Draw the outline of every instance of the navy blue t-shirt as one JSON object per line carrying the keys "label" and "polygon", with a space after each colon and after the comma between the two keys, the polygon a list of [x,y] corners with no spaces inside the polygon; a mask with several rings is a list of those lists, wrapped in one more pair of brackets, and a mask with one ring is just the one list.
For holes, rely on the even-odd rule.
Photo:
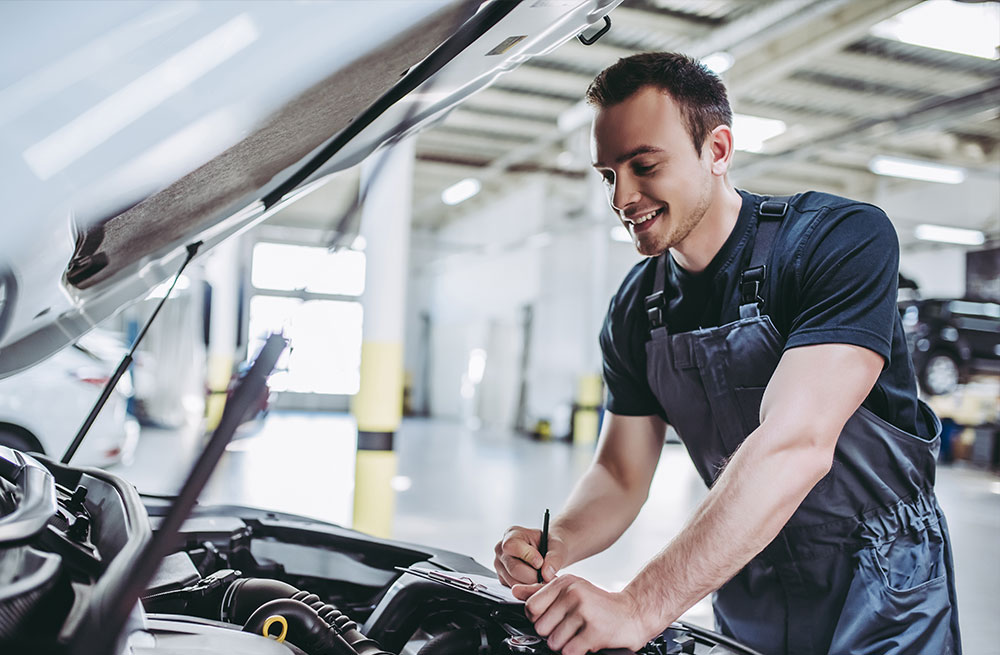
{"label": "navy blue t-shirt", "polygon": [[[934,432],[918,412],[916,382],[896,304],[899,254],[898,238],[885,212],[872,205],[820,192],[808,192],[791,197],[791,209],[783,220],[769,258],[763,310],[786,341],[785,349],[823,343],[843,343],[866,347],[885,359],[883,370],[863,406],[897,427],[927,438]],[[653,292],[656,258],[646,258],[633,267],[612,299],[600,336],[609,411],[621,415],[640,416],[656,414],[670,422],[648,385],[645,345],[651,337],[643,300]],[[756,207],[767,198],[740,190],[743,203],[733,232],[705,270],[693,275],[679,266],[668,253],[665,296],[669,299],[665,319],[669,333],[679,333],[722,325],[739,319],[739,274],[750,264],[751,238],[756,232]]]}

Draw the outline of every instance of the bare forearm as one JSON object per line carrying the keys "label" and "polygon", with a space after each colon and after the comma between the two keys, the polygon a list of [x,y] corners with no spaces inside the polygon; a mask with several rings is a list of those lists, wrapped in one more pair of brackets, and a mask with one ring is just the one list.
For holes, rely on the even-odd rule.
{"label": "bare forearm", "polygon": [[733,457],[713,488],[680,534],[639,573],[625,590],[637,598],[639,607],[648,608],[647,625],[653,633],[657,632],[707,594],[724,584],[776,536],[809,491],[828,469],[830,461],[823,449],[807,443],[793,446],[776,444],[763,427],[748,437],[743,446]]}
{"label": "bare forearm", "polygon": [[624,485],[603,466],[596,461],[579,481],[570,496],[565,507],[553,523],[552,532],[560,536],[567,545],[568,551],[567,565],[579,561],[604,550],[616,541],[634,520],[647,497],[648,486],[637,485],[632,488]]}

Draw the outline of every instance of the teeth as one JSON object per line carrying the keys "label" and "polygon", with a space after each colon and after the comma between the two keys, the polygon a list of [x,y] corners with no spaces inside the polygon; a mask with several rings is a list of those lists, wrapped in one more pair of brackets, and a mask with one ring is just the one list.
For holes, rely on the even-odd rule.
{"label": "teeth", "polygon": [[634,218],[628,220],[634,225],[641,224],[649,220],[655,216],[659,210],[653,210],[647,214],[639,217]]}

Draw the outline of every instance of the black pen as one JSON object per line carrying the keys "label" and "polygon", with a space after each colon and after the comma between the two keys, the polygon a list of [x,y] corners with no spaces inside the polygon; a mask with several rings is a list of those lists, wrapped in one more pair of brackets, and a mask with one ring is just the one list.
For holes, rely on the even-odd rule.
{"label": "black pen", "polygon": [[[539,546],[539,551],[543,558],[543,566],[544,564],[544,559],[547,553],[548,545],[549,515],[549,511],[547,508],[544,513],[543,524]],[[541,573],[541,566],[538,571],[538,582],[543,583],[542,571]]]}

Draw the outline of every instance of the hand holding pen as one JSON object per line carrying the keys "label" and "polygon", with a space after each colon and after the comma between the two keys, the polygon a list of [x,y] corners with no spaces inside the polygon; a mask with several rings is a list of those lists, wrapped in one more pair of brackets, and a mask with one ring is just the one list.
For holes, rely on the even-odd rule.
{"label": "hand holding pen", "polygon": [[[513,526],[507,530],[494,549],[495,553],[494,567],[501,582],[508,587],[517,584],[535,585],[553,580],[566,561],[566,545],[550,528],[549,510],[546,510],[542,523],[541,529],[518,526]],[[558,527],[557,521],[554,527]]]}
{"label": "hand holding pen", "polygon": [[[548,549],[548,537],[550,513],[547,508],[544,513],[543,524],[539,545],[539,553],[541,554],[544,564],[544,558],[546,557]],[[542,574],[542,568],[541,565],[538,569],[537,580],[538,584],[544,582]]]}

